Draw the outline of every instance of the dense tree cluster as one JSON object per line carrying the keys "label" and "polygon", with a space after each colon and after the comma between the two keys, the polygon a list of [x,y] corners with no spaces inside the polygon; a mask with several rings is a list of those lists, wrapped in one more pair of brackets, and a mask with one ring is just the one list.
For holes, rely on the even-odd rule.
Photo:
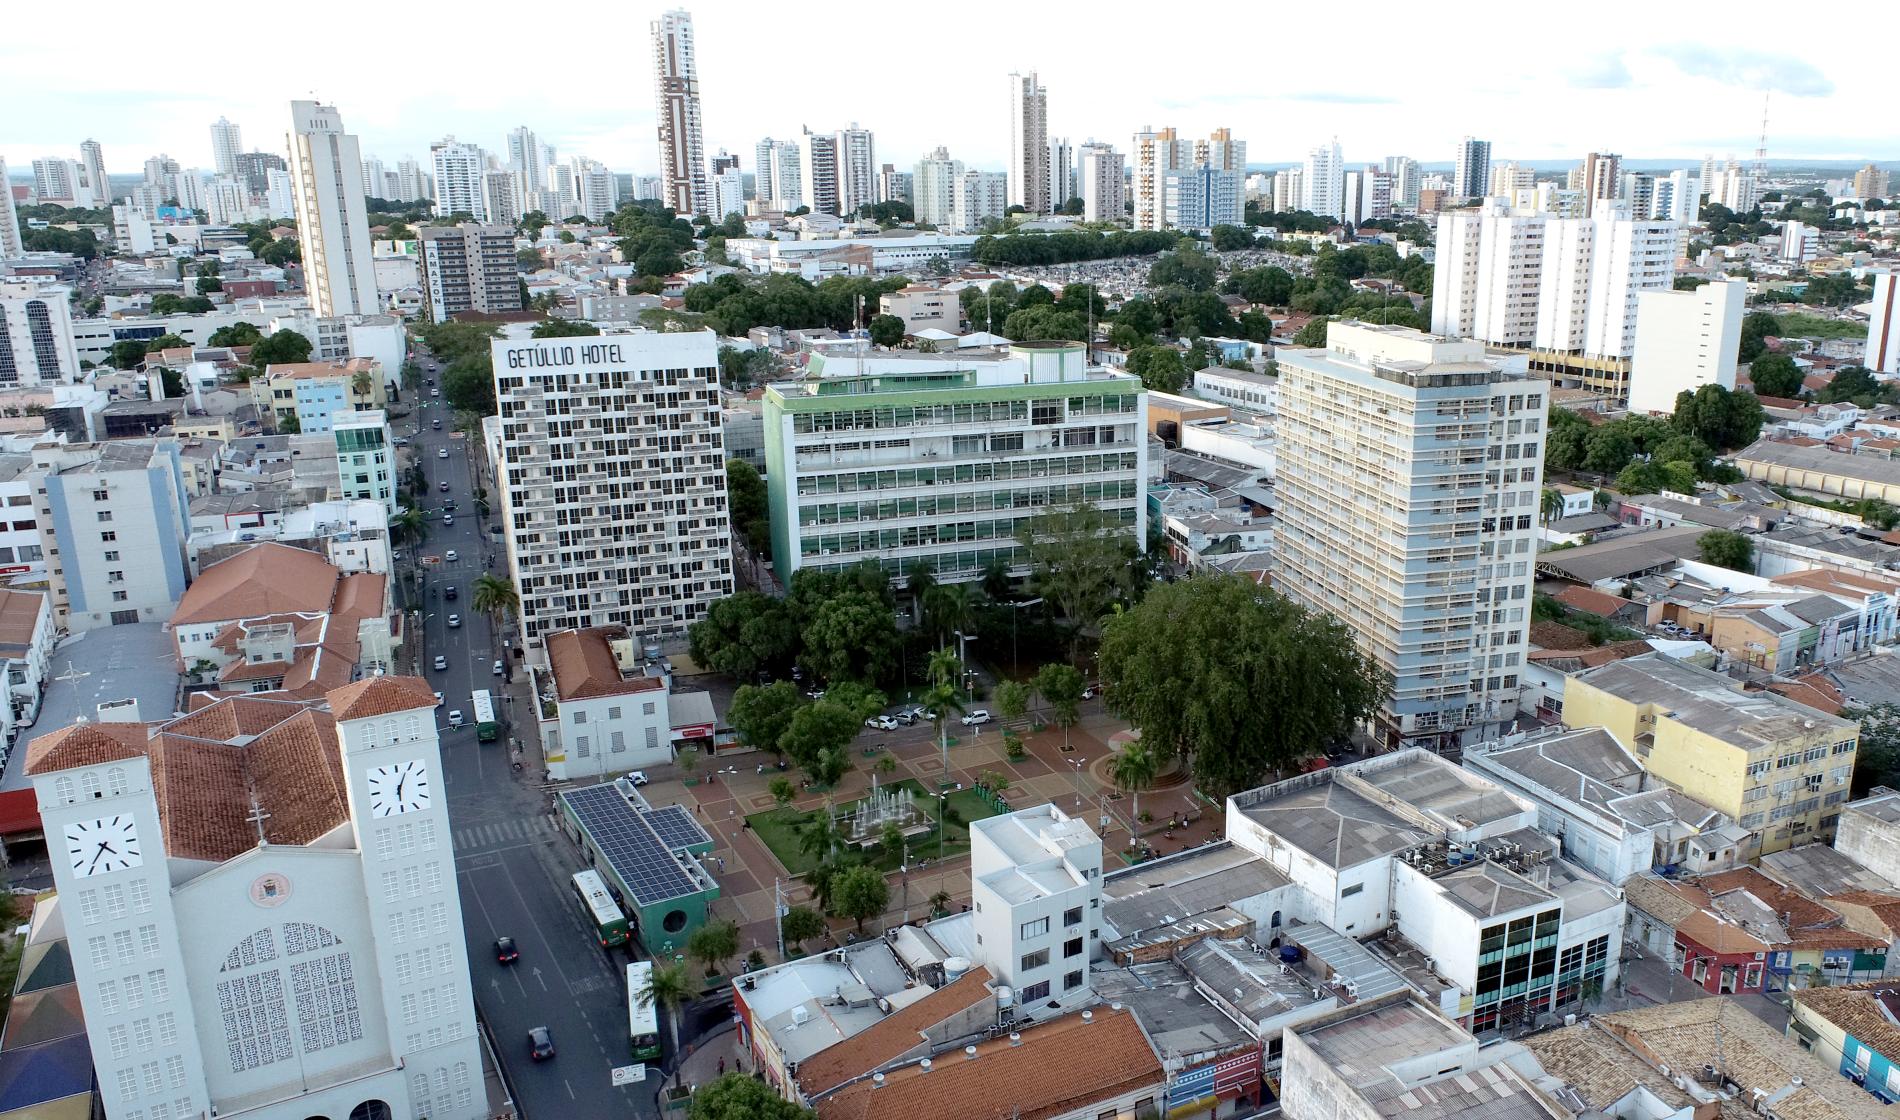
{"label": "dense tree cluster", "polygon": [[755,326],[775,326],[793,329],[824,327],[843,331],[865,326],[879,313],[880,296],[908,285],[906,277],[875,279],[856,277],[832,277],[815,284],[796,276],[774,275],[759,278],[730,273],[688,288],[684,298],[687,311],[706,315],[706,324],[725,336],[741,336]]}
{"label": "dense tree cluster", "polygon": [[1073,230],[1058,232],[1018,232],[978,237],[972,249],[972,258],[978,263],[994,265],[1045,265],[1128,256],[1152,255],[1174,247],[1180,239],[1179,234],[1149,230],[1118,230],[1106,232],[1094,230]]}
{"label": "dense tree cluster", "polygon": [[419,332],[424,343],[445,365],[441,380],[442,395],[454,409],[489,416],[497,413],[490,342],[499,334],[499,326],[450,320],[422,328]]}
{"label": "dense tree cluster", "polygon": [[656,290],[659,279],[681,271],[684,266],[684,254],[696,248],[692,222],[676,215],[673,210],[645,200],[625,205],[610,218],[609,224],[618,239],[618,246],[624,260],[632,264],[638,278],[651,282],[644,286]]}

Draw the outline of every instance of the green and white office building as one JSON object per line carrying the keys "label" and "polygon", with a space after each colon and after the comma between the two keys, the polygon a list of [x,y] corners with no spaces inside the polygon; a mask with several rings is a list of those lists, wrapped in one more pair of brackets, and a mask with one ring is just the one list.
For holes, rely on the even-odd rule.
{"label": "green and white office building", "polygon": [[775,563],[782,579],[805,567],[837,571],[874,559],[895,577],[920,559],[930,562],[943,582],[976,579],[998,557],[1018,576],[1028,570],[1015,541],[1019,524],[1049,509],[1089,502],[1123,523],[1137,543],[1146,537],[1143,489],[1148,467],[1147,396],[1137,377],[1088,368],[1082,343],[1041,341],[975,354],[876,353],[815,358],[805,380],[770,386],[764,400],[766,463]]}

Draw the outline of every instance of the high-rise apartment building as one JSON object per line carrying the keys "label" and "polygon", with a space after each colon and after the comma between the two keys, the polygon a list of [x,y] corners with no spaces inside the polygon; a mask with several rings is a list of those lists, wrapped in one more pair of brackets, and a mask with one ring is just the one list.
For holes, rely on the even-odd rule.
{"label": "high-rise apartment building", "polygon": [[539,191],[546,178],[547,164],[543,161],[544,147],[535,132],[524,125],[510,131],[507,138],[508,168],[519,176],[525,185],[525,190]]}
{"label": "high-rise apartment building", "polygon": [[768,137],[760,141],[755,150],[755,197],[764,208],[788,213],[806,204],[802,151],[799,141],[778,141]]}
{"label": "high-rise apartment building", "polygon": [[108,176],[103,163],[102,147],[96,140],[88,139],[80,144],[80,163],[86,186],[93,200],[93,206],[106,207],[114,201]]}
{"label": "high-rise apartment building", "polygon": [[1636,332],[1631,361],[1629,408],[1634,413],[1674,414],[1677,394],[1713,384],[1731,390],[1735,387],[1741,325],[1745,312],[1747,282],[1740,280],[1717,280],[1685,292],[1667,288],[1640,291],[1637,296]]}
{"label": "high-rise apartment building", "polygon": [[1685,226],[1697,221],[1701,200],[1701,183],[1686,170],[1677,170],[1656,179],[1647,217],[1656,220],[1671,221]]}
{"label": "high-rise apartment building", "polygon": [[360,171],[360,155],[357,137],[345,132],[337,108],[310,101],[292,101],[288,144],[307,291],[317,317],[375,313],[380,309]]}
{"label": "high-rise apartment building", "polygon": [[1344,171],[1339,144],[1334,141],[1329,144],[1311,149],[1305,162],[1302,175],[1303,203],[1301,208],[1318,216],[1340,219],[1344,217]]}
{"label": "high-rise apartment building", "polygon": [[488,1114],[431,687],[420,679],[374,676],[329,692],[326,704],[231,697],[185,716],[152,722],[82,722],[34,739],[24,760],[56,858],[52,868],[102,1105],[115,1118],[241,1115],[271,1120],[330,1115],[372,1120],[476,1120]]}
{"label": "high-rise apartment building", "polygon": [[1620,155],[1610,153],[1590,152],[1575,173],[1571,188],[1581,191],[1589,208],[1595,199],[1615,199],[1622,196],[1623,180]]}
{"label": "high-rise apartment building", "polygon": [[1166,176],[1168,172],[1188,165],[1192,159],[1192,144],[1178,137],[1174,128],[1144,129],[1133,136],[1133,226],[1137,229],[1158,230],[1164,228]]}
{"label": "high-rise apartment building", "polygon": [[221,116],[210,128],[214,171],[221,176],[235,176],[239,174],[237,156],[244,150],[240,127]]}
{"label": "high-rise apartment building", "polygon": [[815,358],[806,380],[768,385],[764,401],[766,463],[775,566],[783,579],[802,568],[839,571],[872,559],[896,579],[914,562],[928,564],[943,582],[977,580],[994,560],[1021,574],[1029,568],[1017,542],[1017,530],[1038,511],[1091,501],[1135,543],[1145,539],[1146,391],[1133,376],[1088,369],[1082,342],[1017,342],[1003,359],[922,355]]}
{"label": "high-rise apartment building", "polygon": [[1402,156],[1387,156],[1384,162],[1384,169],[1392,184],[1391,191],[1394,210],[1413,214],[1418,210],[1421,179],[1420,167],[1417,160]]}
{"label": "high-rise apartment building", "polygon": [[1302,168],[1288,168],[1275,173],[1272,184],[1271,209],[1277,213],[1288,213],[1303,209],[1305,205],[1304,188],[1304,172]]}
{"label": "high-rise apartment building", "polygon": [[1168,171],[1165,181],[1165,228],[1203,231],[1210,230],[1217,225],[1244,225],[1243,172],[1212,167],[1204,163],[1197,163],[1187,167]]}
{"label": "high-rise apartment building", "polygon": [[1033,71],[1027,74],[1010,73],[1010,139],[1007,196],[1007,205],[1024,207],[1030,214],[1047,214],[1053,209],[1050,199],[1050,159],[1046,89],[1040,85],[1037,74]]}
{"label": "high-rise apartment building", "polygon": [[512,226],[464,223],[454,226],[426,226],[417,230],[421,251],[421,264],[431,320],[438,323],[467,312],[494,314],[522,311]]}
{"label": "high-rise apartment building", "polygon": [[146,183],[160,187],[168,187],[171,178],[181,171],[180,163],[162,152],[157,156],[149,158],[144,162],[144,178]]}
{"label": "high-rise apartment building", "polygon": [[485,214],[487,223],[513,225],[526,214],[527,203],[522,191],[522,180],[516,172],[503,168],[489,168],[483,172],[481,179],[482,193],[482,209],[479,213]]}
{"label": "high-rise apartment building", "polygon": [[11,181],[4,157],[0,155],[0,260],[17,257],[25,252],[16,206],[13,195]]}
{"label": "high-rise apartment building", "polygon": [[954,178],[949,232],[966,233],[979,231],[987,221],[1004,217],[1007,209],[1007,177],[1005,173],[968,169]]}
{"label": "high-rise apartment building", "polygon": [[836,135],[832,133],[814,133],[807,128],[804,132],[804,149],[802,163],[803,184],[802,193],[806,205],[815,213],[841,215],[839,187],[839,164]]}
{"label": "high-rise apartment building", "polygon": [[1193,162],[1222,170],[1241,172],[1244,176],[1246,168],[1246,142],[1233,138],[1230,128],[1215,129],[1206,139],[1194,141]]}
{"label": "high-rise apartment building", "polygon": [[1056,138],[1051,141],[1049,147],[1050,188],[1049,193],[1052,210],[1059,210],[1073,198],[1078,196],[1076,150],[1067,138]]}
{"label": "high-rise apartment building", "polygon": [[951,158],[945,147],[940,146],[915,164],[913,172],[913,209],[918,222],[945,228],[952,224],[957,182],[965,172],[962,162]]}
{"label": "high-rise apartment building", "polygon": [[1479,197],[1485,193],[1490,182],[1491,142],[1466,136],[1461,142],[1454,161],[1452,188],[1454,196],[1463,199]]}
{"label": "high-rise apartment building", "polygon": [[444,220],[455,214],[467,215],[479,221],[487,216],[482,180],[486,170],[486,156],[477,145],[456,141],[452,135],[430,146],[434,183],[435,215]]}
{"label": "high-rise apartment building", "polygon": [[361,161],[361,174],[363,190],[366,198],[386,198],[385,173],[383,162],[377,157],[367,157]]}
{"label": "high-rise apartment building", "polygon": [[1885,200],[1889,199],[1889,187],[1890,177],[1887,171],[1870,163],[1855,172],[1853,179],[1853,190],[1856,198],[1862,200],[1878,199]]}
{"label": "high-rise apartment building", "polygon": [[1486,195],[1510,199],[1518,190],[1530,190],[1535,184],[1535,173],[1532,167],[1513,161],[1507,161],[1492,168]]}
{"label": "high-rise apartment building", "polygon": [[1122,221],[1126,217],[1127,203],[1123,155],[1107,144],[1090,141],[1080,147],[1080,195],[1084,203],[1083,219],[1090,223]]}
{"label": "high-rise apartment building", "polygon": [[397,161],[397,199],[403,201],[416,201],[431,197],[426,180],[427,176],[418,162],[410,157]]}
{"label": "high-rise apartment building", "polygon": [[711,210],[711,215],[715,221],[722,221],[729,215],[736,213],[741,215],[745,214],[746,204],[743,175],[736,167],[730,167],[713,175],[711,181],[714,203]]}
{"label": "high-rise apartment building", "polygon": [[619,624],[639,636],[680,633],[733,588],[718,378],[717,337],[710,332],[671,333],[638,332],[579,338],[494,341],[493,352],[500,425],[500,491],[524,647],[530,660],[545,664],[544,637],[559,630]]}
{"label": "high-rise apartment building", "polygon": [[655,69],[659,147],[661,156],[664,202],[679,214],[705,214],[711,203],[707,185],[700,98],[692,17],[688,11],[677,9],[668,11],[650,25]]}
{"label": "high-rise apartment building", "polygon": [[400,512],[397,497],[395,451],[386,411],[382,409],[333,413],[331,426],[339,472],[339,494],[343,499],[376,501],[383,504],[389,516],[394,517]]}
{"label": "high-rise apartment building", "polygon": [[878,187],[878,201],[911,203],[913,199],[913,177],[911,172],[899,171],[893,164],[885,164],[880,167]]}
{"label": "high-rise apartment building", "polygon": [[1387,218],[1392,214],[1391,195],[1391,180],[1380,167],[1369,165],[1362,169],[1347,172],[1344,178],[1345,193],[1342,203],[1342,219],[1349,224],[1356,225],[1369,221]]}
{"label": "high-rise apartment building", "polygon": [[1513,206],[1502,199],[1488,199],[1477,209],[1445,213],[1439,220],[1432,328],[1439,335],[1474,338],[1496,346],[1532,347],[1531,367],[1559,379],[1623,395],[1628,389],[1629,360],[1635,342],[1636,292],[1672,287],[1677,226],[1671,222],[1632,218],[1627,202],[1599,199],[1590,217],[1557,217],[1520,196],[1525,205]]}
{"label": "high-rise apartment building", "polygon": [[602,162],[576,157],[573,164],[573,185],[578,208],[576,212],[591,221],[600,221],[614,212],[618,204],[618,189],[615,176]]}
{"label": "high-rise apartment building", "polygon": [[85,176],[77,161],[58,157],[35,159],[32,164],[35,195],[39,202],[49,202],[69,206],[90,206],[90,195],[83,182]]}
{"label": "high-rise apartment building", "polygon": [[712,175],[716,176],[728,170],[738,170],[740,166],[740,158],[737,153],[729,154],[722,148],[719,153],[712,158],[710,168]]}
{"label": "high-rise apartment building", "polygon": [[288,167],[283,157],[274,153],[250,152],[237,154],[237,177],[244,182],[247,190],[253,195],[264,195],[269,189],[269,173],[273,170],[287,173]]}
{"label": "high-rise apartment building", "polygon": [[1890,268],[1870,272],[1873,288],[1867,339],[1863,356],[1863,366],[1877,373],[1900,374],[1900,275]]}
{"label": "high-rise apartment building", "polygon": [[1280,349],[1280,574],[1275,587],[1309,608],[1327,612],[1352,629],[1362,650],[1393,678],[1393,691],[1378,719],[1383,739],[1394,744],[1452,747],[1462,732],[1508,721],[1516,715],[1531,608],[1547,384],[1506,374],[1485,358],[1483,345],[1396,327],[1334,322],[1325,349]]}
{"label": "high-rise apartment building", "polygon": [[837,162],[838,200],[841,216],[857,215],[865,206],[876,203],[877,169],[874,134],[870,129],[860,128],[854,121],[849,127],[835,133],[833,146]]}
{"label": "high-rise apartment building", "polygon": [[[30,278],[0,279],[0,388],[74,383],[80,379],[81,372],[70,312],[71,288]],[[0,223],[0,250],[4,249],[4,223]],[[0,163],[0,175],[4,175],[4,165]],[[0,259],[10,254],[0,251]]]}
{"label": "high-rise apartment building", "polygon": [[1759,185],[1753,170],[1730,159],[1702,180],[1709,203],[1722,205],[1738,214],[1744,214],[1756,208],[1759,195]]}

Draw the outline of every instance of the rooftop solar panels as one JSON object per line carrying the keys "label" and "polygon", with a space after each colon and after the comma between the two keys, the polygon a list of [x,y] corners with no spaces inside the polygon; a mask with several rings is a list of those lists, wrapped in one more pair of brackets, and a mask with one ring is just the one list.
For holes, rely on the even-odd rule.
{"label": "rooftop solar panels", "polygon": [[712,839],[683,806],[663,806],[649,812],[647,819],[663,843],[677,851],[712,844]]}
{"label": "rooftop solar panels", "polygon": [[[609,783],[565,792],[561,795],[595,846],[606,856],[614,875],[643,907],[698,893],[702,888],[682,865],[671,843],[663,838],[649,814],[642,813]],[[698,830],[696,823],[688,820],[687,824]]]}

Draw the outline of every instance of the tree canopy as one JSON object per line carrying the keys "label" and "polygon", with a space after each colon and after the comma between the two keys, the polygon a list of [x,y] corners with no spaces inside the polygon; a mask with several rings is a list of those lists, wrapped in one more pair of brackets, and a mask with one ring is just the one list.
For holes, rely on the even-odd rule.
{"label": "tree canopy", "polygon": [[1107,232],[1092,230],[1071,230],[1056,232],[1024,231],[980,236],[972,247],[972,259],[981,264],[1000,265],[1044,265],[1127,256],[1152,255],[1174,247],[1180,241],[1179,234],[1149,230],[1118,230]]}
{"label": "tree canopy", "polygon": [[555,317],[551,317],[536,324],[531,333],[531,337],[539,339],[567,337],[597,336],[601,334],[600,328],[591,322]]}
{"label": "tree canopy", "polygon": [[1748,446],[1758,438],[1763,419],[1762,405],[1754,393],[1743,390],[1732,391],[1719,385],[1712,384],[1679,393],[1671,422],[1678,431],[1697,438],[1716,451],[1728,451]]}
{"label": "tree canopy", "polygon": [[1753,573],[1755,549],[1753,542],[1745,535],[1727,530],[1715,529],[1704,533],[1696,539],[1699,559],[1705,563],[1737,571]]}
{"label": "tree canopy", "polygon": [[1177,756],[1189,757],[1202,787],[1221,794],[1259,785],[1273,771],[1291,769],[1345,735],[1379,706],[1389,689],[1389,677],[1357,648],[1350,630],[1327,615],[1309,612],[1247,578],[1213,575],[1153,587],[1137,606],[1112,616],[1104,625],[1099,660],[1101,678],[1112,707],[1142,730],[1142,742],[1164,759]]}
{"label": "tree canopy", "polygon": [[1803,375],[1793,359],[1786,354],[1776,351],[1761,353],[1750,365],[1750,376],[1755,392],[1763,396],[1787,399],[1800,397],[1802,391]]}
{"label": "tree canopy", "polygon": [[281,329],[253,344],[250,356],[250,363],[260,369],[276,364],[300,363],[308,361],[312,350],[312,343],[303,335],[291,329]]}
{"label": "tree canopy", "polygon": [[1139,546],[1125,525],[1096,506],[1086,504],[1048,511],[1029,519],[1019,530],[1017,539],[1030,566],[1029,588],[1052,603],[1077,633],[1095,625],[1112,604],[1133,593]]}

